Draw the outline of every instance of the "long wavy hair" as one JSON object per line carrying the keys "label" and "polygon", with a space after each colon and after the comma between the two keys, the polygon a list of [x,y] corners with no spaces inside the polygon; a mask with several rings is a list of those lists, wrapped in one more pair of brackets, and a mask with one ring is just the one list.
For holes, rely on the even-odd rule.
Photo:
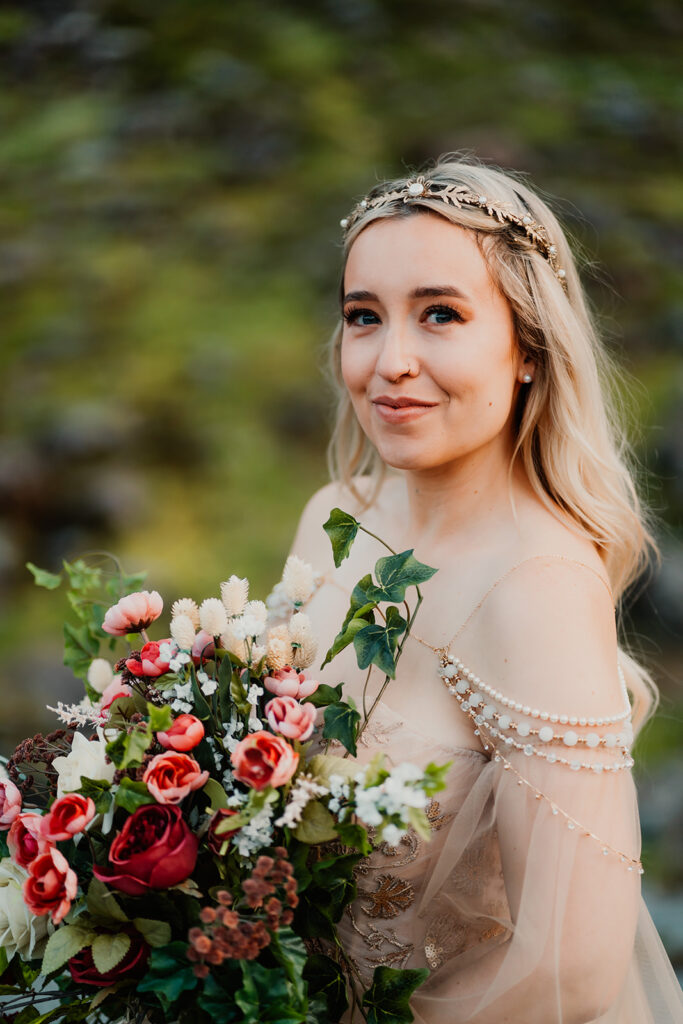
{"label": "long wavy hair", "polygon": [[[495,285],[507,299],[513,313],[519,349],[535,361],[534,387],[520,389],[516,411],[516,439],[509,469],[510,481],[516,460],[521,460],[532,487],[545,506],[598,546],[616,600],[620,633],[624,595],[652,561],[660,557],[651,526],[651,513],[642,506],[636,486],[637,462],[626,435],[624,406],[615,383],[625,378],[602,344],[566,234],[549,205],[522,180],[522,175],[485,164],[470,155],[447,153],[418,171],[435,183],[466,187],[474,193],[488,195],[544,225],[557,248],[558,266],[565,268],[566,293],[543,254],[522,234],[475,207],[454,207],[428,195],[404,204],[401,200],[361,214],[345,237],[340,292],[342,298],[345,265],[350,247],[359,233],[377,218],[414,216],[427,209],[472,232]],[[359,424],[342,378],[340,357],[343,322],[341,318],[328,343],[327,368],[335,394],[335,419],[328,449],[328,465],[331,478],[344,484],[364,511],[376,501],[388,469]],[[651,676],[621,644],[618,657],[633,699],[633,722],[636,733],[657,708],[660,693]],[[406,177],[377,183],[369,193],[370,197],[405,186]],[[357,476],[369,477],[369,488],[357,488]]]}

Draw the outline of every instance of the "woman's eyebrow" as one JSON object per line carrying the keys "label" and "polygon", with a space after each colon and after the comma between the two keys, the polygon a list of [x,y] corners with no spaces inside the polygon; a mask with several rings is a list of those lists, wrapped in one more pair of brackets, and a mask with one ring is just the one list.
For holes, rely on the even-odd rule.
{"label": "woman's eyebrow", "polygon": [[[409,298],[414,299],[430,297],[448,296],[461,299],[465,301],[471,301],[467,295],[455,287],[447,285],[441,286],[424,286],[416,288],[409,294]],[[347,293],[343,300],[343,304],[354,301],[379,301],[378,297],[375,293],[365,290],[358,290]]]}

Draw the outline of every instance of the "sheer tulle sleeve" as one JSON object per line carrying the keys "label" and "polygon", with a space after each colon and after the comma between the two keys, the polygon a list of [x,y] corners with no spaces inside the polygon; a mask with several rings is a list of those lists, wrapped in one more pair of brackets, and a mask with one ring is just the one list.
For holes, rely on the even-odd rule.
{"label": "sheer tulle sleeve", "polygon": [[[678,983],[641,896],[640,827],[630,751],[632,736],[627,692],[614,662],[605,597],[598,590],[543,569],[535,573],[532,590],[520,579],[510,601],[491,610],[482,628],[496,626],[495,643],[471,647],[470,666],[477,649],[488,673],[480,678],[455,659],[442,665],[442,678],[461,710],[471,718],[488,756],[432,850],[427,879],[416,907],[425,959],[433,974],[411,1000],[417,1024],[587,1024],[681,1024],[683,1001]],[[456,942],[461,934],[478,936],[477,941]],[[544,613],[544,602],[553,601],[553,615]]]}

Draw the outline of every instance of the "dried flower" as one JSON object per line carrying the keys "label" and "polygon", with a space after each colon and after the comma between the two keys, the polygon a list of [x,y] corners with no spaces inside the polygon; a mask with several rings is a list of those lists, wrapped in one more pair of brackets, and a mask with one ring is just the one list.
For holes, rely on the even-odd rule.
{"label": "dried flower", "polygon": [[185,613],[179,613],[174,616],[170,625],[170,632],[173,639],[181,650],[190,651],[194,644],[196,632],[194,623],[191,617]]}
{"label": "dried flower", "polygon": [[246,662],[248,653],[246,643],[244,639],[235,628],[234,624],[235,620],[230,620],[221,635],[220,640],[221,646],[240,660]]}
{"label": "dried flower", "polygon": [[220,636],[226,630],[228,623],[226,610],[222,601],[217,598],[207,598],[202,603],[199,610],[201,628],[214,637]]}
{"label": "dried flower", "polygon": [[221,598],[228,616],[241,615],[247,602],[249,589],[249,582],[247,578],[240,578],[233,574],[228,581],[221,583]]}
{"label": "dried flower", "polygon": [[314,570],[312,566],[295,555],[290,555],[286,561],[282,577],[283,588],[286,595],[294,605],[300,605],[306,602],[311,596],[315,587]]}
{"label": "dried flower", "polygon": [[266,663],[273,672],[283,669],[291,663],[292,651],[287,625],[280,625],[269,630],[266,641]]}
{"label": "dried flower", "polygon": [[290,620],[288,628],[290,642],[292,646],[291,664],[298,670],[309,667],[315,659],[318,645],[314,635],[309,617],[304,612],[297,612]]}
{"label": "dried flower", "polygon": [[199,627],[200,623],[199,614],[199,609],[195,601],[190,598],[183,598],[175,601],[172,606],[171,611],[172,618],[176,618],[180,615],[187,615],[191,620],[196,631]]}

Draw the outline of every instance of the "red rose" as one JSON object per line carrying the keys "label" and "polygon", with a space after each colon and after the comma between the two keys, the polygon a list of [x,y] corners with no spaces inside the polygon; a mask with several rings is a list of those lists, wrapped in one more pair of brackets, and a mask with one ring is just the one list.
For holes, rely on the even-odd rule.
{"label": "red rose", "polygon": [[21,867],[27,869],[39,854],[44,853],[50,844],[42,834],[41,829],[42,816],[26,812],[19,815],[12,823],[7,838],[8,847],[12,859]]}
{"label": "red rose", "polygon": [[109,971],[103,974],[98,971],[94,963],[91,948],[86,947],[68,961],[67,965],[74,981],[81,984],[102,987],[106,987],[120,980],[126,980],[130,978],[141,977],[144,973],[151,948],[135,928],[125,928],[124,932],[131,937],[131,944],[129,950],[120,962]]}
{"label": "red rose", "polygon": [[90,821],[94,818],[96,811],[94,801],[76,793],[70,793],[56,800],[52,805],[47,815],[41,819],[41,832],[44,838],[51,842],[55,842],[72,839],[75,834],[83,832]]}
{"label": "red rose", "polygon": [[65,856],[54,847],[49,847],[46,851],[35,858],[29,866],[29,876],[23,884],[24,903],[33,914],[40,916],[50,913],[54,923],[59,924],[71,907],[71,902],[76,896],[78,884],[76,873],[70,868]]}
{"label": "red rose", "polygon": [[235,809],[222,808],[215,812],[211,820],[207,833],[207,842],[210,849],[215,854],[220,855],[225,853],[224,844],[228,843],[238,829],[228,830],[219,834],[216,833],[216,827],[227,818],[231,817],[238,813]]}
{"label": "red rose", "polygon": [[232,763],[235,768],[235,778],[259,791],[270,785],[277,787],[289,781],[297,768],[299,756],[283,738],[262,730],[251,734],[238,743],[231,757]]}
{"label": "red rose", "polygon": [[189,755],[181,752],[168,752],[156,755],[150,762],[143,775],[143,780],[153,797],[161,804],[178,804],[192,791],[204,786],[210,776],[208,771],[201,771],[198,762]]}
{"label": "red rose", "polygon": [[178,807],[157,804],[139,807],[127,821],[112,843],[109,853],[110,868],[94,866],[93,872],[98,879],[131,896],[143,895],[150,889],[165,889],[180,883],[189,877],[197,862],[198,839],[186,824]]}
{"label": "red rose", "polygon": [[160,645],[164,644],[169,645],[173,642],[169,639],[158,641],[151,641],[145,644],[139,654],[127,659],[125,663],[127,669],[135,676],[157,677],[167,673],[171,659],[162,657],[160,653]]}
{"label": "red rose", "polygon": [[196,716],[189,714],[180,714],[168,730],[157,733],[157,740],[164,748],[184,752],[192,749],[200,743],[204,736],[205,732],[203,724]]}

